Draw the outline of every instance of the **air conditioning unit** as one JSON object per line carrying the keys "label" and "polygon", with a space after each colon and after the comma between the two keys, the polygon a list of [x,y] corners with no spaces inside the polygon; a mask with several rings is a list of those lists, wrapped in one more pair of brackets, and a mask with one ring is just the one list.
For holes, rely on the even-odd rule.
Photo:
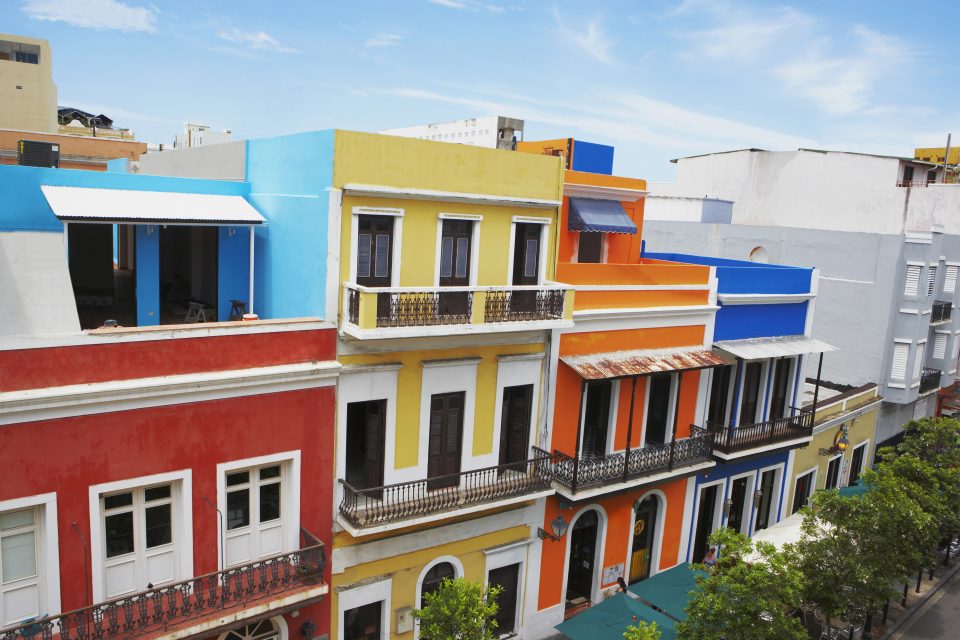
{"label": "air conditioning unit", "polygon": [[18,164],[22,166],[45,167],[51,167],[55,168],[59,167],[60,154],[59,149],[59,144],[50,142],[26,140],[20,140],[18,143]]}

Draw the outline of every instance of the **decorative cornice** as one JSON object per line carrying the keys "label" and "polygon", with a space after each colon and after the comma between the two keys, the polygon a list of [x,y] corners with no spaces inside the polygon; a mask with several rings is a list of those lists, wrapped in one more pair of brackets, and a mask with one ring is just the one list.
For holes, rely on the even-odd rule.
{"label": "decorative cornice", "polygon": [[811,300],[816,298],[816,294],[811,292],[806,293],[786,294],[755,294],[733,293],[717,293],[718,301],[724,305],[748,305],[781,304],[799,303],[805,301]]}
{"label": "decorative cornice", "polygon": [[564,183],[564,196],[573,197],[581,197],[605,200],[635,202],[647,196],[650,193],[647,191],[617,187],[571,183]]}
{"label": "decorative cornice", "polygon": [[554,208],[560,206],[561,201],[549,199],[533,198],[518,196],[507,196],[458,192],[441,191],[426,189],[403,188],[381,185],[345,184],[342,189],[347,195],[356,196],[422,200],[432,200],[473,204],[484,204],[519,207],[544,208]]}

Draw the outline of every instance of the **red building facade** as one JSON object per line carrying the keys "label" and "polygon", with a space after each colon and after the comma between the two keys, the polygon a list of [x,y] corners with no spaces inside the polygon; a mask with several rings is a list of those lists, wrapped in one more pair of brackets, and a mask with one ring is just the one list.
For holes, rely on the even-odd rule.
{"label": "red building facade", "polygon": [[[0,547],[4,568],[0,607],[0,638],[45,636],[123,638],[313,638],[329,630],[327,550],[331,542],[333,428],[337,375],[335,328],[317,320],[280,320],[139,329],[101,329],[60,339],[6,342],[0,350],[0,463],[5,472],[0,488]],[[26,627],[7,626],[27,619]]]}

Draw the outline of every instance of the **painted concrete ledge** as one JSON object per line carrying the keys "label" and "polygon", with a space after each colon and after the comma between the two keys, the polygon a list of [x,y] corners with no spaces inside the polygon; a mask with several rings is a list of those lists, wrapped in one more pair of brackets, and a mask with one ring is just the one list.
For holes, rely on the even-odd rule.
{"label": "painted concrete ledge", "polygon": [[876,636],[880,640],[899,640],[910,628],[915,621],[935,605],[943,595],[944,589],[960,571],[960,558],[957,558],[953,567],[946,572],[935,585],[919,596],[905,614],[892,624],[882,636]]}

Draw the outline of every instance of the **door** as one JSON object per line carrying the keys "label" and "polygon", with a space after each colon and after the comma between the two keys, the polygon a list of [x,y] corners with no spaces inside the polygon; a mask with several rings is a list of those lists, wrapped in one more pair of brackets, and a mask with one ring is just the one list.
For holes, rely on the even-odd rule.
{"label": "door", "polygon": [[801,476],[796,479],[793,502],[791,514],[797,513],[802,508],[806,506],[810,493],[812,480],[814,476],[814,472],[810,472]]}
{"label": "door", "polygon": [[[44,613],[43,546],[40,537],[40,508],[32,508],[23,510],[0,513],[0,629],[26,619],[41,617]],[[25,638],[30,634],[22,633]]]}
{"label": "door", "polygon": [[839,479],[842,462],[842,456],[837,456],[828,462],[827,472],[825,480],[825,489],[836,489],[839,485]]}
{"label": "door", "polygon": [[714,368],[711,384],[711,389],[710,402],[708,410],[708,421],[714,425],[722,426],[726,424],[726,413],[729,396],[730,382],[733,366],[727,365]]}
{"label": "door", "polygon": [[781,358],[776,361],[773,384],[772,401],[769,418],[771,421],[783,418],[786,414],[787,397],[791,360],[787,358]]}
{"label": "door", "polygon": [[[517,286],[531,286],[539,284],[539,270],[542,232],[543,226],[539,224],[517,223],[514,240],[514,253],[512,269],[512,285]],[[510,310],[514,313],[534,313],[536,309],[537,291],[513,291],[510,297]]]}
{"label": "door", "polygon": [[697,518],[695,539],[691,562],[698,563],[704,559],[708,546],[708,539],[713,530],[718,489],[718,484],[701,489]]}
{"label": "door", "polygon": [[[394,218],[390,216],[378,216],[360,215],[358,219],[358,235],[356,277],[356,284],[368,287],[390,287],[392,283],[392,262],[394,247]],[[377,318],[391,318],[391,293],[379,293],[377,299]]]}
{"label": "door", "polygon": [[586,395],[582,442],[582,456],[587,458],[606,455],[607,435],[610,417],[610,404],[612,388],[612,383],[606,380],[589,382],[586,387]]}
{"label": "door", "polygon": [[852,454],[848,481],[848,485],[854,485],[858,480],[863,469],[864,455],[866,448],[865,444],[855,448]]}
{"label": "door", "polygon": [[747,497],[748,481],[748,477],[743,477],[733,480],[730,495],[731,505],[727,523],[727,527],[735,531],[746,534],[749,523],[745,516]]}
{"label": "door", "polygon": [[774,502],[776,487],[776,481],[777,469],[764,471],[761,477],[760,488],[761,494],[758,506],[757,517],[757,521],[754,529],[757,531],[765,529],[769,526],[772,514],[771,512]]}
{"label": "door", "polygon": [[459,478],[456,474],[460,473],[463,414],[465,402],[465,392],[453,392],[455,393],[436,394],[431,397],[428,470],[427,488],[431,490],[459,485]]}
{"label": "door", "polygon": [[650,576],[651,562],[658,506],[658,499],[653,496],[647,496],[641,503],[636,513],[634,526],[629,575],[629,585],[644,579]]}
{"label": "door", "polygon": [[495,617],[497,625],[493,635],[500,636],[512,634],[516,631],[517,603],[519,591],[520,564],[516,563],[491,570],[488,575],[488,582],[490,586],[500,586],[502,590],[497,598],[498,610]]}
{"label": "door", "polygon": [[[382,487],[384,478],[385,418],[387,401],[383,399],[361,402],[347,403],[346,467],[345,479],[354,489],[365,490]],[[368,496],[379,498],[383,493],[379,491],[374,493],[364,492]]]}
{"label": "door", "polygon": [[528,457],[529,437],[531,422],[533,391],[533,384],[505,387],[503,391],[500,440],[499,462],[501,474],[506,468],[522,473],[526,473],[525,464]]}
{"label": "door", "polygon": [[596,557],[598,526],[598,518],[596,510],[589,510],[580,517],[572,527],[566,596],[568,606],[580,604],[591,601]]}
{"label": "door", "polygon": [[344,640],[381,640],[382,600],[348,610],[344,614]]}
{"label": "door", "polygon": [[[443,287],[465,287],[470,285],[471,247],[473,225],[472,221],[464,220],[444,219],[442,225],[439,285]],[[438,305],[438,314],[442,316],[460,316],[462,322],[469,322],[470,304],[470,294],[466,292],[444,292],[439,294]]]}
{"label": "door", "polygon": [[603,247],[605,234],[601,232],[579,232],[578,247],[577,263],[601,263],[602,259]]}
{"label": "door", "polygon": [[753,424],[757,422],[757,413],[759,397],[760,381],[762,370],[762,362],[759,361],[745,362],[745,369],[740,414],[738,424],[741,426]]}
{"label": "door", "polygon": [[645,442],[647,446],[664,444],[666,440],[667,425],[669,416],[672,374],[656,374],[649,377],[649,394],[646,425],[645,430]]}
{"label": "door", "polygon": [[226,513],[225,560],[228,566],[234,566],[267,556],[282,553],[285,539],[283,515],[285,511],[282,498],[283,470],[279,463],[226,472]]}

